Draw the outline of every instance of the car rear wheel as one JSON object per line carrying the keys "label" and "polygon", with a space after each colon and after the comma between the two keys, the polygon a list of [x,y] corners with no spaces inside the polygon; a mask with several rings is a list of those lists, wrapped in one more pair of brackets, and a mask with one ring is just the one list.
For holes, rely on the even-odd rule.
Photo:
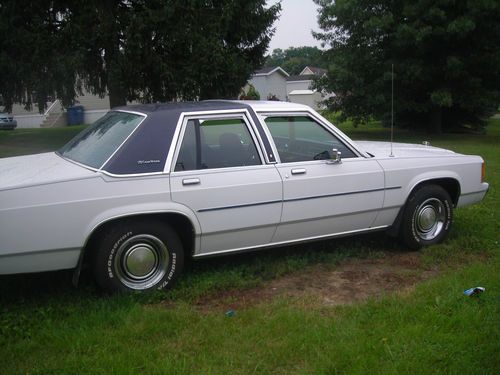
{"label": "car rear wheel", "polygon": [[103,237],[94,260],[94,270],[96,281],[106,292],[115,293],[135,291],[148,291],[156,289],[166,289],[171,287],[181,272],[183,264],[183,251],[181,241],[175,232],[166,223],[141,221],[139,222],[123,222],[112,227]]}
{"label": "car rear wheel", "polygon": [[441,187],[437,185],[425,185],[412,192],[409,198],[405,208],[402,220],[400,232],[400,238],[404,244],[412,249],[418,249],[424,246],[439,243],[445,239],[451,227],[453,214],[452,201],[448,193]]}

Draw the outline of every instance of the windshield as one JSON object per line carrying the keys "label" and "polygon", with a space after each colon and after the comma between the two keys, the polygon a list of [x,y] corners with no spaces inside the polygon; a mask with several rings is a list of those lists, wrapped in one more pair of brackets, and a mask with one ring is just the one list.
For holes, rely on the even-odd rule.
{"label": "windshield", "polygon": [[94,168],[100,169],[109,158],[136,128],[144,118],[144,116],[125,112],[112,111],[81,132],[58,151],[61,156]]}

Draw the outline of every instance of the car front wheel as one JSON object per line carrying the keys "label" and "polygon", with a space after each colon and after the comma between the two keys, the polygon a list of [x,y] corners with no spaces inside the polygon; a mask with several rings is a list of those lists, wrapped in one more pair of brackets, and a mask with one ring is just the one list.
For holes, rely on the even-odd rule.
{"label": "car front wheel", "polygon": [[416,190],[411,194],[405,207],[401,225],[400,238],[404,244],[413,249],[418,249],[424,246],[440,243],[447,235],[451,227],[453,215],[453,206],[452,201],[448,193],[441,186],[435,185],[424,185]]}
{"label": "car front wheel", "polygon": [[94,260],[94,271],[96,280],[103,290],[110,293],[115,293],[135,291],[148,291],[156,289],[165,289],[170,288],[181,272],[183,264],[183,251],[181,241],[175,232],[166,224],[159,222],[140,221],[138,222],[126,222],[120,223],[111,228],[103,237]]}

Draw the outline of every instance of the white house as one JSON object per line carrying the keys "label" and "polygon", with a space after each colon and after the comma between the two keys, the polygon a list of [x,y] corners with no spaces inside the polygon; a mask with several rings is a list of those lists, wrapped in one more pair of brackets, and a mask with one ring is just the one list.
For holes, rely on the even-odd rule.
{"label": "white house", "polygon": [[311,75],[322,76],[326,74],[328,70],[321,68],[309,66],[306,66],[300,73],[300,75]]}
{"label": "white house", "polygon": [[[286,79],[290,75],[280,67],[268,67],[256,71],[249,80],[248,83],[253,85],[260,95],[261,100],[266,100],[272,96],[274,96],[280,100],[285,102],[287,99],[287,83]],[[244,87],[246,91],[249,87]]]}
{"label": "white house", "polygon": [[306,66],[299,75],[291,76],[287,77],[287,96],[289,101],[307,105],[317,110],[323,108],[321,103],[324,99],[323,95],[319,92],[313,89],[313,81],[315,77],[320,77],[326,74],[327,70],[320,68]]}

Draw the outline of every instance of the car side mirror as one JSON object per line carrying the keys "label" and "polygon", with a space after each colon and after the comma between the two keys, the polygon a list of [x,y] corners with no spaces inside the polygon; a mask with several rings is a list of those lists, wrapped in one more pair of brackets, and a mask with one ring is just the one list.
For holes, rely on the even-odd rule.
{"label": "car side mirror", "polygon": [[331,152],[331,158],[328,160],[327,161],[328,164],[338,164],[342,163],[341,156],[341,151],[336,150],[338,149],[333,148]]}

